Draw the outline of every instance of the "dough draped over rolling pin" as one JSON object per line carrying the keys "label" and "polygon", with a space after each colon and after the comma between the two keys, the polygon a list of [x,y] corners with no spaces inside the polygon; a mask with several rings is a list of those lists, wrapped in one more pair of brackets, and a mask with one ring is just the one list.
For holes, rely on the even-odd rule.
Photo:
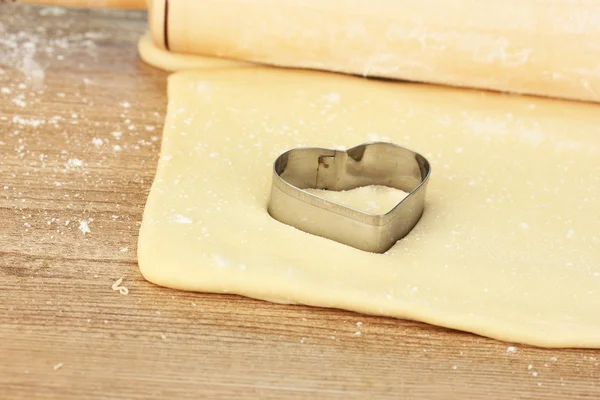
{"label": "dough draped over rolling pin", "polygon": [[140,56],[144,62],[155,67],[168,71],[177,71],[195,69],[205,69],[235,67],[252,67],[257,65],[238,61],[230,60],[214,57],[194,55],[179,53],[173,53],[157,47],[153,43],[148,33],[141,37],[138,43],[138,49]]}
{"label": "dough draped over rolling pin", "polygon": [[155,45],[175,52],[206,55],[289,67],[319,69],[365,76],[424,82],[589,101],[600,101],[600,1],[545,0],[421,0],[417,1],[401,0],[239,0],[231,1],[209,0],[148,0],[151,33]]}

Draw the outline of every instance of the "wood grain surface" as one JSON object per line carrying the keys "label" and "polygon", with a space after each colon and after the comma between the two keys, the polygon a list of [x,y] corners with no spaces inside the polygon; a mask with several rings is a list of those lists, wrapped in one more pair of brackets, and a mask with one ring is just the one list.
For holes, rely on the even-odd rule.
{"label": "wood grain surface", "polygon": [[126,9],[146,9],[147,4],[145,0],[0,0],[0,3],[22,3],[42,5],[53,6],[59,6],[83,8],[103,8]]}
{"label": "wood grain surface", "polygon": [[[144,12],[67,10],[10,4],[0,6],[0,395],[1,399],[227,399],[250,398],[277,399],[307,398],[416,399],[600,399],[600,350],[542,349],[502,342],[414,322],[367,316],[336,310],[273,304],[234,296],[180,292],[155,286],[143,280],[136,263],[136,242],[144,205],[155,171],[166,102],[166,74],[143,64],[136,55],[136,41],[146,28]],[[124,296],[110,287],[121,276],[130,293]]]}

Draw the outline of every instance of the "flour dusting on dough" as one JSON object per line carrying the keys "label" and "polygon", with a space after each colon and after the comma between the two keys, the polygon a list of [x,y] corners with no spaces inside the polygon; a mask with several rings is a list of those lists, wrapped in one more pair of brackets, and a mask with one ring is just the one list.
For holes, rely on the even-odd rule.
{"label": "flour dusting on dough", "polygon": [[381,186],[365,186],[354,189],[345,191],[334,191],[318,189],[305,189],[307,192],[350,207],[361,211],[373,214],[385,214],[391,210],[401,201],[405,198],[408,194],[400,190],[389,187]]}
{"label": "flour dusting on dough", "polygon": [[177,214],[171,218],[171,222],[179,224],[189,224],[193,223],[193,220],[190,218],[186,216],[179,214]]}

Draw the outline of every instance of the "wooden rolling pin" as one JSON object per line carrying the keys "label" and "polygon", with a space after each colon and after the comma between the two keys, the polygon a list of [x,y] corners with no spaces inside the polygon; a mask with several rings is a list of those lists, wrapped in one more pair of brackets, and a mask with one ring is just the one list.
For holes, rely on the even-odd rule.
{"label": "wooden rolling pin", "polygon": [[540,0],[231,0],[149,0],[150,31],[155,45],[173,52],[209,55],[289,67],[312,68],[369,76],[479,88],[590,101],[600,101],[600,1]]}
{"label": "wooden rolling pin", "polygon": [[4,2],[7,3],[23,3],[58,6],[84,8],[104,8],[127,9],[146,9],[146,0],[0,0],[0,3]]}

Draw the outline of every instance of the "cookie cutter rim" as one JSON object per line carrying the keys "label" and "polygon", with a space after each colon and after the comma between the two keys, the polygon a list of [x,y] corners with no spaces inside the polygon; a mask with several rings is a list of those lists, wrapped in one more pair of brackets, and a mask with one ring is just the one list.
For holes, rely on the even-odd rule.
{"label": "cookie cutter rim", "polygon": [[[308,233],[323,237],[363,250],[376,253],[383,253],[408,234],[418,222],[424,210],[426,189],[431,173],[431,166],[427,159],[416,151],[390,142],[368,142],[343,151],[312,147],[294,148],[283,153],[274,161],[271,191],[268,204],[268,212],[274,219]],[[383,214],[371,214],[312,194],[304,190],[310,188],[334,190],[346,190],[369,185],[377,185],[393,187],[410,193],[389,211]]]}

